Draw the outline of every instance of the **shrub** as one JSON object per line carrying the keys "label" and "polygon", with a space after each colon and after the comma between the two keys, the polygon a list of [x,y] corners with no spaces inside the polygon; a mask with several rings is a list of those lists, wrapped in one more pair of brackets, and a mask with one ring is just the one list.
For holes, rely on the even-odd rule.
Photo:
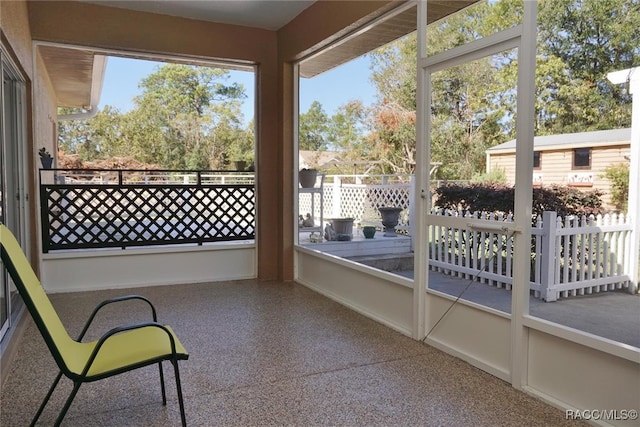
{"label": "shrub", "polygon": [[471,179],[471,183],[481,183],[502,184],[506,184],[506,174],[503,168],[498,168],[491,171],[480,174],[474,174]]}
{"label": "shrub", "polygon": [[[495,184],[476,184],[464,185],[451,184],[438,187],[435,191],[436,197],[435,207],[446,209],[488,212],[501,212],[505,214],[513,213],[515,192],[514,187]],[[537,187],[533,189],[532,211],[534,219],[545,211],[555,211],[559,216],[576,215],[595,215],[603,213],[602,204],[602,192],[595,190],[583,192],[573,187],[555,185],[547,187]]]}
{"label": "shrub", "polygon": [[611,198],[612,202],[618,211],[624,212],[628,209],[629,177],[630,171],[629,164],[621,163],[617,164],[612,164],[605,168],[603,177],[610,181],[611,187]]}

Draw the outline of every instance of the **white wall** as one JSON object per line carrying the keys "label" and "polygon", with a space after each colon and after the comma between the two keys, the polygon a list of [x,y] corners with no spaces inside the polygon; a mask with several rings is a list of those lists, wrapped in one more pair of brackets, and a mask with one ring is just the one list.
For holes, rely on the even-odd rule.
{"label": "white wall", "polygon": [[46,291],[51,293],[148,286],[182,284],[252,278],[256,277],[256,252],[254,244],[224,243],[199,246],[142,248],[84,251],[73,251],[44,254],[41,267],[41,280]]}
{"label": "white wall", "polygon": [[320,253],[311,249],[298,248],[296,256],[296,281],[364,315],[408,336],[412,336],[412,315],[413,293],[411,280],[384,272],[374,268],[352,262],[329,254]]}
{"label": "white wall", "polygon": [[504,313],[466,301],[460,300],[454,304],[454,297],[430,291],[426,296],[427,338],[424,342],[462,359],[473,365],[506,381],[510,381],[511,363],[511,347],[510,316]]}
{"label": "white wall", "polygon": [[[528,353],[529,362],[527,375],[528,391],[564,409],[598,410],[617,410],[619,418],[623,418],[623,411],[640,410],[640,355],[631,355],[631,359],[614,355],[565,339],[539,331],[529,330]],[[633,420],[629,419],[608,420],[609,424],[624,426],[639,426],[637,418]]]}

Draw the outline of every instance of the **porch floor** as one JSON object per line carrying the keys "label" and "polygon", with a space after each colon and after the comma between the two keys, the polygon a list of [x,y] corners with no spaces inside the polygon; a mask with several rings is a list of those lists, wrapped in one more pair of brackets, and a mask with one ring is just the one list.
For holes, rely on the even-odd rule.
{"label": "porch floor", "polygon": [[[144,294],[156,304],[161,322],[172,326],[190,353],[190,359],[180,364],[187,419],[190,426],[339,425],[414,426],[418,425],[495,426],[499,425],[560,426],[581,424],[566,420],[563,412],[514,389],[508,384],[434,348],[408,338],[302,286],[293,283],[242,281],[63,294],[52,295],[52,300],[71,335],[76,337],[94,305],[105,298],[130,293]],[[77,426],[156,426],[179,425],[179,414],[172,372],[168,364],[165,370],[169,400],[166,408],[162,406],[157,370],[154,366],[82,386],[63,424]],[[0,423],[3,427],[28,425],[57,371],[53,360],[34,324],[29,323],[0,394]],[[125,304],[109,306],[109,313],[99,319],[90,339],[119,322],[147,320],[140,316],[131,317],[132,306]],[[40,425],[51,425],[70,390],[71,382],[64,379],[41,417]]]}
{"label": "porch floor", "polygon": [[[640,294],[631,294],[624,289],[614,291],[605,291],[586,295],[563,298],[553,302],[546,302],[531,295],[529,299],[529,312],[533,316],[601,337],[640,348]],[[454,277],[430,270],[429,275],[430,288],[455,297],[462,295],[461,299],[477,303],[507,313],[511,314],[512,292],[503,288],[499,288],[468,279]],[[413,277],[413,270],[393,272],[406,277]]]}

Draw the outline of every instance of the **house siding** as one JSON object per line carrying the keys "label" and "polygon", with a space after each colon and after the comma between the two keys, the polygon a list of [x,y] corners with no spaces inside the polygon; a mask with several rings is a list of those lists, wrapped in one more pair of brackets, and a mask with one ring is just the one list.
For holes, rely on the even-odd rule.
{"label": "house siding", "polygon": [[[604,171],[609,165],[629,162],[624,156],[629,154],[630,144],[622,144],[613,146],[592,147],[591,158],[591,167],[583,169],[573,169],[573,149],[541,150],[540,168],[533,170],[534,185],[553,185],[553,184],[574,186],[583,190],[600,190],[603,194],[602,199],[606,209],[615,209],[611,201],[609,181],[604,177]],[[505,173],[507,183],[511,185],[515,184],[515,152],[493,154],[489,153],[488,171],[502,169]],[[575,179],[570,179],[572,175],[593,182],[577,183]]]}

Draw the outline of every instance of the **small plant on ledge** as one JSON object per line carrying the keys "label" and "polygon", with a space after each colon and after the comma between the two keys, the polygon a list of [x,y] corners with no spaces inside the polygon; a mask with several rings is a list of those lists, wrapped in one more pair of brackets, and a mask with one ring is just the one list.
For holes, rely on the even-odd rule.
{"label": "small plant on ledge", "polygon": [[51,155],[46,149],[45,147],[41,147],[38,152],[42,165],[43,169],[50,169],[52,165],[53,159]]}

